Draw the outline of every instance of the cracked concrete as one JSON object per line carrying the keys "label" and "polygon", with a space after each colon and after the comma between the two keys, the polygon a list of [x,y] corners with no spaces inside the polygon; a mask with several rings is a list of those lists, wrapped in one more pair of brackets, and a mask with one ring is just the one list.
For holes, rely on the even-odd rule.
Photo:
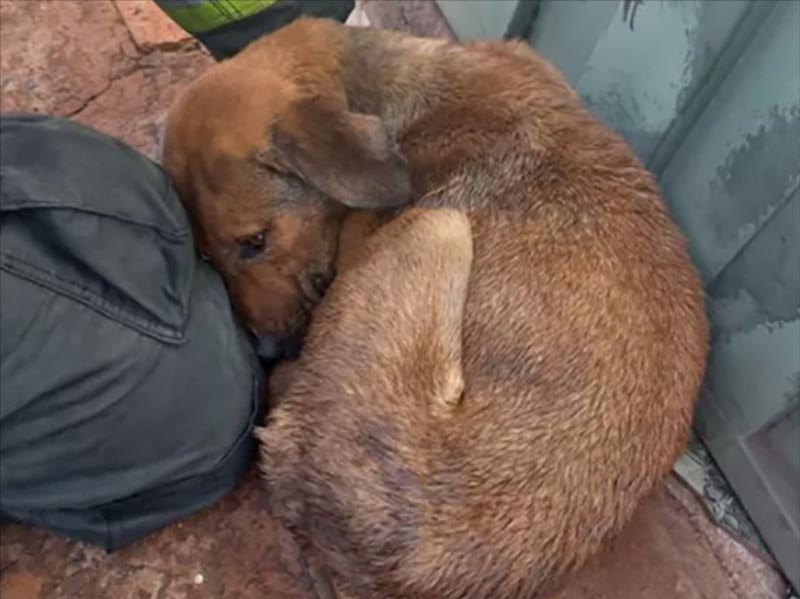
{"label": "cracked concrete", "polygon": [[191,36],[170,19],[166,18],[160,8],[151,0],[114,0],[116,9],[123,20],[131,36],[132,40],[141,52],[146,53],[159,49],[167,51],[177,49],[192,40]]}
{"label": "cracked concrete", "polygon": [[[0,110],[50,113],[73,118],[122,139],[152,157],[156,154],[161,117],[180,89],[212,63],[208,55],[157,11],[137,0],[62,0],[55,2],[0,0]],[[7,521],[0,524],[0,598],[5,599],[312,599],[297,580],[303,579],[277,527],[264,511],[260,485],[253,473],[237,489],[217,505],[114,554]],[[705,512],[702,501],[674,477],[644,504],[624,532],[590,565],[550,599],[784,599],[787,588],[770,560],[718,528]],[[438,18],[432,4],[419,0],[369,1],[363,6],[370,23],[450,38],[451,33]]]}
{"label": "cracked concrete", "polygon": [[[180,89],[211,64],[213,60],[192,40],[174,33],[165,49],[154,40],[137,42],[129,26],[136,22],[130,15],[127,26],[114,2],[106,0],[44,2],[29,0],[16,1],[2,0],[0,4],[0,110],[7,112],[21,111],[46,113],[73,118],[126,141],[150,157],[156,157],[159,120]],[[161,13],[146,13],[151,24],[157,18],[170,23]]]}
{"label": "cracked concrete", "polygon": [[263,515],[262,498],[255,476],[251,475],[239,489],[213,507],[119,552],[110,555],[99,549],[51,535],[43,531],[3,522],[0,539],[0,596],[7,599],[308,599],[284,569],[275,543],[276,535],[272,521]]}
{"label": "cracked concrete", "polygon": [[[15,524],[3,523],[0,538],[0,597],[13,599],[315,599],[304,591],[296,564],[287,563],[287,553],[275,524],[265,513],[261,488],[253,472],[238,489],[212,508],[187,519],[136,544],[110,555],[98,549]],[[787,594],[783,581],[769,561],[713,524],[697,497],[674,477],[644,504],[624,532],[578,576],[549,599],[783,599]]]}

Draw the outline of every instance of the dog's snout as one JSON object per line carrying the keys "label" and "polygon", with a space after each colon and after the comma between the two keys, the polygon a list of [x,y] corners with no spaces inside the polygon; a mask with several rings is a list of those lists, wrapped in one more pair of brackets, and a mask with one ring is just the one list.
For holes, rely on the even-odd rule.
{"label": "dog's snout", "polygon": [[252,330],[257,355],[262,362],[273,362],[281,358],[283,353],[281,342],[275,335],[269,334],[260,334]]}
{"label": "dog's snout", "polygon": [[302,343],[299,338],[291,337],[283,339],[276,335],[269,333],[257,333],[251,330],[254,340],[256,352],[260,360],[265,363],[271,363],[283,359],[287,359],[292,360],[298,357],[301,351]]}

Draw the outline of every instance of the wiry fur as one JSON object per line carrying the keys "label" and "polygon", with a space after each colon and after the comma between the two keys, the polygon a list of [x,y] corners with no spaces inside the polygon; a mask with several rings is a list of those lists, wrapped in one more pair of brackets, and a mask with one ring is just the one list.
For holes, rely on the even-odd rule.
{"label": "wiry fur", "polygon": [[[285,140],[313,138],[320,147],[332,142],[302,129],[324,124],[292,115],[299,97],[338,98],[340,111],[377,118],[406,160],[414,205],[347,254],[348,264],[315,312],[303,354],[279,389],[279,404],[260,433],[262,462],[274,513],[310,552],[324,560],[342,591],[360,599],[530,599],[586,560],[623,525],[684,447],[706,359],[708,333],[700,282],[655,183],[622,140],[593,119],[555,69],[522,44],[491,42],[463,46],[384,32],[351,30],[326,21],[301,20],[258,42],[199,81],[172,113],[166,160],[202,236],[217,235],[210,252],[222,255],[230,228],[262,220],[278,232],[276,254],[253,266],[217,261],[232,286],[234,300],[253,326],[284,332],[294,329],[282,306],[296,301],[296,291],[269,295],[289,278],[303,279],[311,263],[330,272],[336,252],[330,240],[341,231],[342,207],[325,194],[291,202],[265,177],[256,156],[275,151],[273,127],[283,126]],[[336,159],[350,161],[344,171],[326,172],[326,163],[316,163],[309,190],[378,190],[396,177],[394,156],[368,186],[343,175],[332,186],[320,177],[359,172],[357,152]],[[294,232],[298,213],[307,214],[314,239]],[[224,177],[196,164],[231,164]],[[385,145],[371,156],[389,156],[393,149]],[[224,121],[210,112],[225,107]],[[378,129],[369,142],[382,143]]]}

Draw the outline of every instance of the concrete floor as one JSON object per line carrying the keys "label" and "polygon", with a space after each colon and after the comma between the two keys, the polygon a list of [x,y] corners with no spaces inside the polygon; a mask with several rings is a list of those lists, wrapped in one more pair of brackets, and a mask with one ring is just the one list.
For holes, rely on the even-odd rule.
{"label": "concrete floor", "polygon": [[[73,118],[121,138],[153,158],[157,150],[162,115],[182,86],[211,64],[210,58],[146,0],[63,0],[54,3],[30,0],[1,0],[0,5],[0,111],[44,112]],[[8,599],[309,599],[294,568],[278,546],[275,526],[264,513],[258,480],[251,474],[237,490],[217,505],[114,555],[42,531],[4,522],[0,530],[0,597]],[[623,534],[584,571],[551,599],[784,599],[788,591],[779,573],[758,547],[720,528],[710,516],[702,498],[674,476],[644,504]],[[427,1],[415,0],[388,2],[369,1],[353,23],[390,26],[431,35],[451,35]]]}

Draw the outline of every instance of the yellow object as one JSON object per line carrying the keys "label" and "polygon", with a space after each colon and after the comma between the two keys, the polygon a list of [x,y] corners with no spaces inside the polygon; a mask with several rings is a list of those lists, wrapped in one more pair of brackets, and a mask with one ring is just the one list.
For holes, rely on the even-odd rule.
{"label": "yellow object", "polygon": [[158,4],[174,21],[191,34],[203,33],[243,19],[267,9],[275,4],[280,0],[162,0]]}

